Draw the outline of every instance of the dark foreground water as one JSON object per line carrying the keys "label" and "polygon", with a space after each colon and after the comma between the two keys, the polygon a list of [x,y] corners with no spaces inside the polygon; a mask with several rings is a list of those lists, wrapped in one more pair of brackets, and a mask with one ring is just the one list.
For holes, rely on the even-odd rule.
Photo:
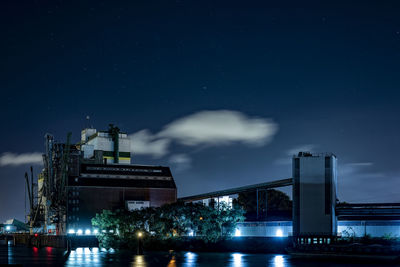
{"label": "dark foreground water", "polygon": [[[21,264],[25,266],[120,266],[153,267],[166,266],[170,267],[179,266],[184,266],[188,267],[197,266],[204,266],[208,267],[225,266],[237,267],[242,266],[262,266],[291,267],[295,266],[304,267],[308,266],[313,267],[317,267],[326,266],[330,267],[339,266],[382,266],[382,264],[366,264],[318,262],[293,260],[288,255],[268,254],[217,253],[171,252],[149,252],[141,256],[134,255],[134,252],[124,251],[126,252],[105,251],[94,248],[90,250],[87,248],[79,248],[71,253],[69,256],[64,256],[65,251],[49,247],[39,249],[35,248],[17,247],[10,247],[0,246],[0,264]],[[393,264],[384,266],[397,266]]]}

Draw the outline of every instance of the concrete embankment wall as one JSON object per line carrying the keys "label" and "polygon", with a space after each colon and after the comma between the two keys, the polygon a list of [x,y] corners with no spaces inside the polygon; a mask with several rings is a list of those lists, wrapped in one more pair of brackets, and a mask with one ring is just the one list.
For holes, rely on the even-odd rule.
{"label": "concrete embankment wall", "polygon": [[48,247],[63,248],[67,248],[68,244],[71,248],[80,247],[98,247],[98,239],[94,236],[78,236],[72,237],[52,235],[36,235],[38,236],[27,234],[12,234],[8,236],[8,241],[10,241],[12,245],[20,245],[36,247]]}
{"label": "concrete embankment wall", "polygon": [[[362,237],[366,235],[373,237],[383,237],[385,236],[400,237],[400,220],[366,220],[362,221],[358,220],[359,221],[338,221],[338,227],[337,232],[343,236],[348,234],[353,235],[356,237]],[[246,222],[238,223],[238,235],[245,237],[286,237],[291,235],[292,231],[292,221],[275,221],[273,222]]]}
{"label": "concrete embankment wall", "polygon": [[67,246],[67,240],[66,236],[46,235],[38,235],[36,236],[28,234],[14,234],[15,245],[22,245],[38,247],[47,247],[66,248]]}
{"label": "concrete embankment wall", "polygon": [[343,237],[347,234],[353,235],[356,237],[362,237],[366,235],[373,237],[385,237],[383,236],[390,237],[388,236],[395,237],[400,237],[400,220],[387,220],[385,221],[339,221],[338,226],[338,233],[341,233]]}

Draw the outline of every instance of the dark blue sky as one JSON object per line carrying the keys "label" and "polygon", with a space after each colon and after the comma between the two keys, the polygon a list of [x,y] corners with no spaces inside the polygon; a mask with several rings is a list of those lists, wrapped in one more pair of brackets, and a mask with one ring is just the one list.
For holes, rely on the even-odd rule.
{"label": "dark blue sky", "polygon": [[[339,158],[339,199],[350,202],[399,202],[400,170],[398,162],[400,119],[400,74],[400,7],[397,1],[326,2],[323,6],[312,4],[301,6],[297,2],[283,4],[262,2],[170,1],[85,1],[34,1],[30,2],[2,1],[0,5],[0,40],[1,136],[0,157],[43,151],[44,133],[50,132],[63,141],[68,131],[72,131],[74,141],[78,141],[81,128],[85,126],[85,117],[90,114],[92,126],[106,130],[108,123],[114,123],[130,135],[147,128],[147,136],[157,150],[164,129],[173,122],[197,119],[196,115],[208,110],[210,116],[228,114],[242,116],[242,122],[271,122],[278,129],[260,144],[251,144],[241,137],[234,140],[217,142],[213,139],[189,145],[175,137],[167,139],[167,150],[160,156],[137,154],[132,163],[170,165],[177,183],[179,196],[291,177],[290,157],[292,152],[303,149],[334,152]],[[8,165],[4,160],[0,169],[0,222],[11,217],[23,218],[24,173],[30,164]],[[231,125],[221,126],[229,132]],[[40,170],[40,165],[34,165],[36,173]]]}

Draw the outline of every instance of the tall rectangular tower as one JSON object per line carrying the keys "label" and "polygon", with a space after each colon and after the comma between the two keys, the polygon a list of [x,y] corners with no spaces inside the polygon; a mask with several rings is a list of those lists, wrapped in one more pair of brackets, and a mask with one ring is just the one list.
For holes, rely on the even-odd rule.
{"label": "tall rectangular tower", "polygon": [[337,159],[335,155],[331,153],[321,154],[314,154],[307,152],[299,152],[299,155],[293,157],[292,167],[294,183],[293,186],[293,233],[294,237],[308,237],[300,240],[303,243],[325,242],[327,237],[331,237],[336,236],[337,230],[337,220],[335,212],[336,200],[337,174]]}

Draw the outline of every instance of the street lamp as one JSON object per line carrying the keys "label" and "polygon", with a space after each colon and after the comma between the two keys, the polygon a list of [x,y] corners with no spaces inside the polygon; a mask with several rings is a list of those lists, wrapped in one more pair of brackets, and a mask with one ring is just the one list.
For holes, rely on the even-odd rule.
{"label": "street lamp", "polygon": [[138,238],[137,251],[137,255],[143,255],[143,243],[142,241],[143,233],[139,231],[137,234]]}

